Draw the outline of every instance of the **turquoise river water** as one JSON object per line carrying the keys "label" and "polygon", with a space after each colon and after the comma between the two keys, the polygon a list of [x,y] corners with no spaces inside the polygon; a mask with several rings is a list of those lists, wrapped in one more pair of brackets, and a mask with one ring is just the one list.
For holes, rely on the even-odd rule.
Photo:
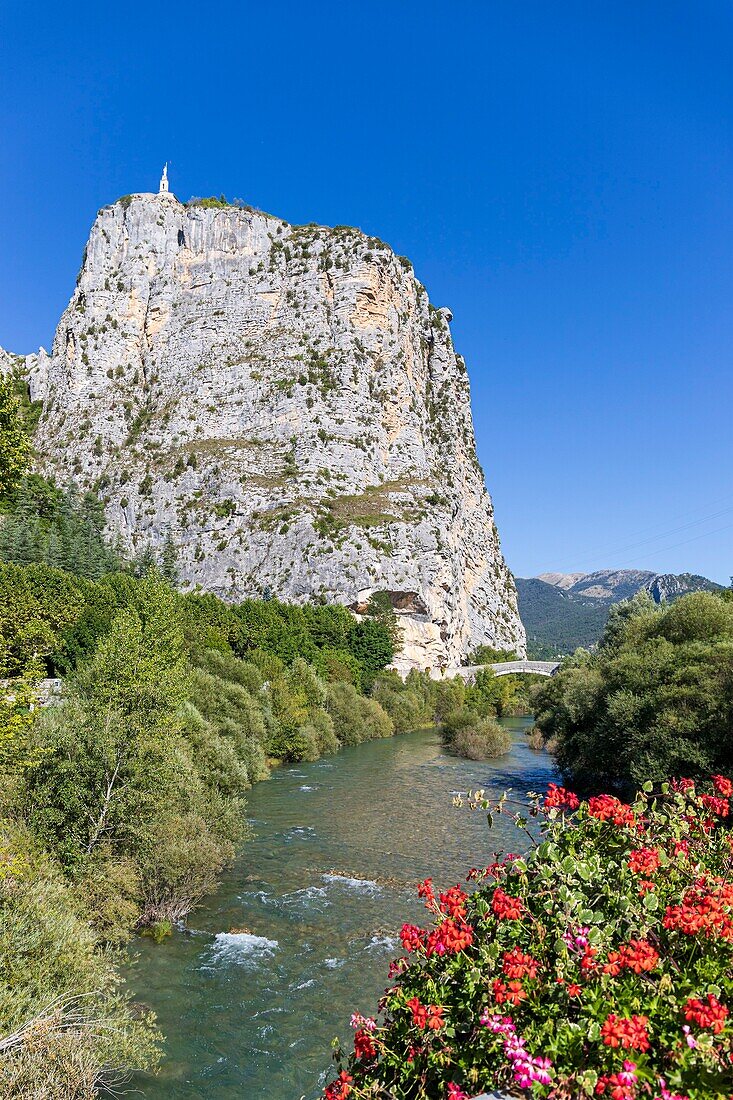
{"label": "turquoise river water", "polygon": [[523,733],[530,719],[508,719],[514,734],[513,752],[493,762],[475,763],[445,755],[434,731],[420,731],[355,747],[317,762],[280,769],[249,793],[248,808],[253,834],[215,895],[190,916],[189,926],[158,946],[140,940],[127,979],[137,998],[154,1009],[166,1038],[166,1058],[159,1077],[137,1076],[133,1089],[148,1100],[296,1100],[318,1096],[330,1063],[330,1043],[336,1034],[349,1043],[351,1011],[373,1012],[387,981],[388,960],[401,952],[395,933],[404,921],[426,916],[414,893],[414,883],[430,874],[442,888],[463,880],[469,867],[489,862],[494,852],[522,849],[522,841],[511,822],[501,818],[490,832],[484,814],[452,807],[453,794],[482,787],[497,796],[510,786],[516,793],[543,789],[554,774],[550,757],[529,750]]}

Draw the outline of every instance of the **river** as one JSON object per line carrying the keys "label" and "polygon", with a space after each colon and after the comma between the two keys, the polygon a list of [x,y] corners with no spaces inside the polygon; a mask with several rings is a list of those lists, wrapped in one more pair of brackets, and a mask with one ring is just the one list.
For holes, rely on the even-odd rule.
{"label": "river", "polygon": [[159,945],[142,939],[134,945],[138,956],[126,975],[135,996],[155,1010],[166,1039],[166,1058],[158,1078],[137,1076],[133,1087],[148,1100],[294,1100],[318,1096],[330,1058],[330,1042],[336,1034],[349,1043],[351,1011],[373,1012],[387,981],[387,962],[402,951],[394,934],[404,920],[427,917],[414,895],[414,883],[430,874],[442,888],[463,880],[469,867],[488,863],[493,852],[521,849],[521,835],[502,817],[490,832],[484,814],[452,807],[452,795],[482,786],[495,795],[510,787],[516,792],[544,789],[554,773],[550,757],[529,750],[523,733],[530,719],[507,719],[514,736],[513,751],[494,762],[476,763],[445,755],[435,731],[420,731],[354,747],[313,763],[281,768],[249,793],[248,808],[253,835],[213,896],[190,917],[189,926]]}

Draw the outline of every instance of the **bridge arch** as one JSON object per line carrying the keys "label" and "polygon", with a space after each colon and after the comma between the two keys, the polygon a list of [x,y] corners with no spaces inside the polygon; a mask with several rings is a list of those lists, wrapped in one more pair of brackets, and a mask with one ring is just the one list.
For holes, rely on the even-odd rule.
{"label": "bridge arch", "polygon": [[476,674],[490,667],[496,676],[501,676],[515,674],[538,675],[549,677],[555,674],[560,666],[560,662],[549,662],[525,660],[502,662],[487,665],[463,666],[445,669],[441,678],[460,677],[469,683],[475,681]]}

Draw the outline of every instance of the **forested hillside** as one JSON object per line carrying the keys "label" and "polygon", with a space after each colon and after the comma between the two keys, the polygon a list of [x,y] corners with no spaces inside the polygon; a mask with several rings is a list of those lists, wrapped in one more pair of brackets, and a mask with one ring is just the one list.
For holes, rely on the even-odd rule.
{"label": "forested hillside", "polygon": [[719,590],[721,586],[706,578],[695,574],[659,574],[642,570],[623,569],[598,571],[590,574],[570,574],[546,573],[534,578],[516,578],[520,613],[527,635],[529,656],[538,659],[550,659],[574,652],[578,647],[587,648],[595,646],[600,638],[611,607],[643,590],[657,603],[670,602],[690,592]]}

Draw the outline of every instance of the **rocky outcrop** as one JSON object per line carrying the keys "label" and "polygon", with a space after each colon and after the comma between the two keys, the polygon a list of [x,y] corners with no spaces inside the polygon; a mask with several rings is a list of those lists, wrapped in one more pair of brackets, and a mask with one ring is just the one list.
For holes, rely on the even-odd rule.
{"label": "rocky outcrop", "polygon": [[377,240],[348,227],[294,226],[250,208],[180,204],[173,195],[140,194],[101,209],[90,235],[74,295],[58,326],[52,350],[26,360],[32,398],[45,401],[36,441],[41,466],[62,481],[96,487],[104,499],[109,525],[131,552],[161,544],[169,531],[178,547],[181,580],[234,600],[269,590],[288,601],[322,598],[359,606],[375,591],[388,591],[405,632],[401,667],[453,665],[480,643],[525,652],[513,581],[501,554],[489,496],[476,455],[466,367],[451,345],[449,310],[433,309],[409,262]]}
{"label": "rocky outcrop", "polygon": [[720,590],[724,587],[702,576],[688,573],[681,574],[657,574],[649,581],[644,586],[651,596],[655,603],[672,602],[681,596],[692,592]]}
{"label": "rocky outcrop", "polygon": [[590,574],[578,573],[543,573],[534,578],[576,597],[613,603],[630,598],[642,589],[648,591],[656,603],[673,600],[690,592],[720,589],[720,585],[702,576],[688,573],[678,574],[657,574],[648,570],[622,569],[618,570],[601,570]]}

